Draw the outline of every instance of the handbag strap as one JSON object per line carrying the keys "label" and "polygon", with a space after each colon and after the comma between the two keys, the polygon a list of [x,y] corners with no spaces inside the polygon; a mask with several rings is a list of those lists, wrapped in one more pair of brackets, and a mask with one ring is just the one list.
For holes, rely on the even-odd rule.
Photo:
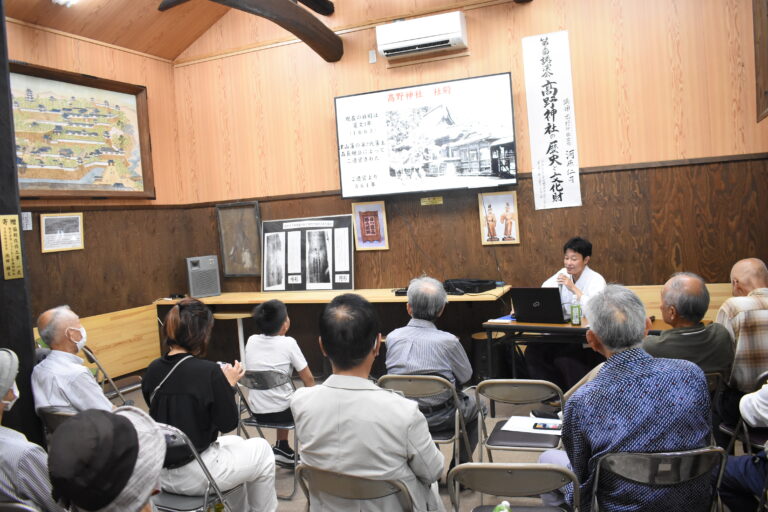
{"label": "handbag strap", "polygon": [[157,392],[160,388],[167,380],[171,375],[178,367],[182,363],[188,359],[192,358],[192,355],[187,355],[176,363],[168,373],[158,385],[154,389],[150,396],[149,405],[151,406],[154,398]]}

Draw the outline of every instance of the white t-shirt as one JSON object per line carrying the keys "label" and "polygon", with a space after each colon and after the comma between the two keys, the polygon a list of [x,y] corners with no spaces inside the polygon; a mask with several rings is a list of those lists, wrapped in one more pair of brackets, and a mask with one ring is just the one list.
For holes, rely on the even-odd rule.
{"label": "white t-shirt", "polygon": [[[259,334],[250,336],[245,347],[245,370],[263,371],[268,370],[279,371],[291,375],[294,369],[299,372],[307,367],[307,362],[294,338],[286,336],[268,336]],[[287,384],[282,386],[268,390],[249,390],[248,400],[252,410],[256,413],[262,414],[280,412],[289,408],[288,399],[294,390]]]}
{"label": "white t-shirt", "polygon": [[[587,308],[587,304],[591,297],[598,293],[606,287],[606,281],[600,274],[585,266],[584,270],[575,284],[577,288],[582,291],[583,296],[580,301],[583,313],[588,319]],[[565,286],[559,286],[557,282],[557,277],[560,273],[568,275],[566,268],[562,268],[542,284],[542,287],[560,288],[560,296],[566,318],[570,318],[570,307],[575,301],[575,295]]]}

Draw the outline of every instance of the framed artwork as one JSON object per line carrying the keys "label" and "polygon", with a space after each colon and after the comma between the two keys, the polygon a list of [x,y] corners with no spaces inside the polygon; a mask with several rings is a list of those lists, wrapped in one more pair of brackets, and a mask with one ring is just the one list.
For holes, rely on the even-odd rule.
{"label": "framed artwork", "polygon": [[334,216],[264,221],[262,225],[262,291],[337,290],[354,290],[354,257],[352,245],[353,228],[352,215],[334,215]]}
{"label": "framed artwork", "polygon": [[335,98],[335,106],[341,190],[345,199],[450,189],[500,187],[517,184],[516,152],[511,73],[495,74],[365,93]]}
{"label": "framed artwork", "polygon": [[370,202],[352,203],[353,218],[355,235],[355,246],[357,251],[376,250],[389,250],[385,206],[384,201]]}
{"label": "framed artwork", "polygon": [[155,198],[155,193],[152,169],[146,87],[46,68],[11,62],[9,66],[19,189],[21,197],[90,197]]}
{"label": "framed artwork", "polygon": [[478,193],[479,216],[481,231],[482,245],[520,244],[519,220],[516,196],[516,191]]}
{"label": "framed artwork", "polygon": [[83,213],[63,213],[59,214],[40,214],[41,232],[41,245],[43,253],[64,251],[79,250],[84,248],[83,225]]}
{"label": "framed artwork", "polygon": [[259,276],[261,272],[261,222],[258,202],[244,202],[221,205],[216,205],[224,276],[228,277],[247,276]]}

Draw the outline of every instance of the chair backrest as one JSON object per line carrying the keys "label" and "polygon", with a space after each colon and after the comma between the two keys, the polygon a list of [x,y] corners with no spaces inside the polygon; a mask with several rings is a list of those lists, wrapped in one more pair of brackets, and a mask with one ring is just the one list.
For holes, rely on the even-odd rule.
{"label": "chair backrest", "polygon": [[710,372],[705,373],[708,389],[711,396],[720,388],[721,383],[723,380],[723,375],[719,372]]}
{"label": "chair backrest", "polygon": [[326,493],[341,498],[363,500],[377,499],[396,494],[405,512],[409,512],[413,510],[412,498],[405,484],[398,480],[377,480],[349,475],[332,471],[315,468],[302,463],[297,468],[297,475],[303,491],[308,501],[310,498],[309,491]]}
{"label": "chair backrest", "polygon": [[760,389],[767,383],[768,383],[768,371],[764,372],[758,376],[755,382],[754,390],[756,391]]}
{"label": "chair backrest", "polygon": [[[592,510],[598,510],[599,483],[603,472],[608,471],[633,482],[649,486],[671,486],[689,481],[711,472],[719,465],[715,489],[719,488],[727,457],[725,450],[719,447],[709,447],[691,450],[675,452],[655,453],[609,453],[600,458],[596,466]],[[717,493],[713,492],[713,499]]]}
{"label": "chair backrest", "polygon": [[580,500],[580,492],[578,480],[575,474],[566,468],[555,464],[521,463],[464,463],[453,468],[448,474],[447,485],[454,509],[459,510],[459,483],[472,490],[486,494],[511,497],[534,496],[557,489],[569,483],[573,483],[573,502],[576,506],[573,511],[578,511]]}
{"label": "chair backrest", "polygon": [[456,396],[455,387],[451,382],[442,377],[434,375],[388,375],[380,376],[378,380],[378,385],[383,388],[399,391],[406,397],[412,399],[423,398],[449,392]]}
{"label": "chair backrest", "polygon": [[32,507],[22,503],[0,503],[0,512],[40,512],[37,508]]}
{"label": "chair backrest", "polygon": [[559,399],[562,405],[564,402],[563,391],[556,385],[548,381],[541,380],[521,379],[492,379],[480,382],[476,389],[476,393],[494,401],[511,404],[519,405],[536,403],[540,403],[548,400]]}
{"label": "chair backrest", "polygon": [[238,383],[250,389],[261,390],[267,390],[287,384],[293,385],[291,376],[283,372],[270,370],[260,371],[252,371],[245,371],[245,373]]}
{"label": "chair backrest", "polygon": [[50,408],[42,408],[36,411],[43,422],[43,423],[48,434],[53,434],[56,429],[75,414],[70,412],[62,412],[53,410]]}

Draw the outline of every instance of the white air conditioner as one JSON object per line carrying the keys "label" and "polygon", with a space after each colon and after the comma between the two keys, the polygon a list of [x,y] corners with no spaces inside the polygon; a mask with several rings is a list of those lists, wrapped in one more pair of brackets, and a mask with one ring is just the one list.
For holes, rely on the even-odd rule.
{"label": "white air conditioner", "polygon": [[381,56],[391,59],[426,53],[467,48],[466,22],[463,12],[457,11],[443,14],[390,23],[376,27],[376,35],[378,51]]}

